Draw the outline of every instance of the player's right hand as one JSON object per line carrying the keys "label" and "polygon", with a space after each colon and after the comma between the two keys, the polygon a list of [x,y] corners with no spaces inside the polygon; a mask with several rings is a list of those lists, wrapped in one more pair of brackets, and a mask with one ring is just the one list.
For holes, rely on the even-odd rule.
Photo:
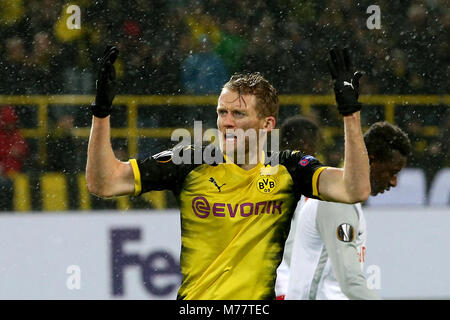
{"label": "player's right hand", "polygon": [[361,103],[358,102],[359,94],[359,80],[363,74],[359,71],[354,71],[351,59],[350,54],[347,48],[342,49],[335,47],[330,50],[330,60],[328,60],[328,67],[334,83],[335,96],[339,113],[346,116],[361,110]]}
{"label": "player's right hand", "polygon": [[116,87],[116,76],[115,69],[113,65],[119,53],[118,49],[114,46],[108,45],[105,50],[104,55],[100,60],[100,67],[98,73],[96,84],[96,97],[94,102],[92,103],[91,108],[92,114],[96,117],[100,118],[104,118],[110,115],[112,107],[112,103],[115,95]]}

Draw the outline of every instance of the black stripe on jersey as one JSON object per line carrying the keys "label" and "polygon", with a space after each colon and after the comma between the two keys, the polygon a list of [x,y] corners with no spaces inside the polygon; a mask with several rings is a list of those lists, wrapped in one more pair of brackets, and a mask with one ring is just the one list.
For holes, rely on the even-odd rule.
{"label": "black stripe on jersey", "polygon": [[[141,181],[142,189],[141,194],[152,190],[162,190],[167,189],[173,191],[176,195],[180,192],[186,177],[190,172],[200,165],[208,164],[204,160],[203,154],[205,150],[215,159],[216,153],[222,151],[216,146],[210,144],[201,146],[189,145],[181,145],[169,150],[164,151],[142,160],[138,160],[137,162],[141,176]],[[172,161],[175,154],[181,158],[185,157],[188,152],[188,159],[187,163],[176,164]],[[201,152],[202,155],[200,163],[196,163],[195,152]],[[216,166],[218,163],[214,161],[211,165]],[[223,156],[220,155],[221,162],[223,162]]]}
{"label": "black stripe on jersey", "polygon": [[319,162],[319,160],[312,156],[299,151],[284,150],[279,152],[269,152],[264,164],[273,166],[279,164],[285,167],[291,176],[294,183],[293,189],[295,194],[299,195],[302,194],[310,198],[319,198],[313,195],[312,183],[314,172],[318,169],[325,166]]}

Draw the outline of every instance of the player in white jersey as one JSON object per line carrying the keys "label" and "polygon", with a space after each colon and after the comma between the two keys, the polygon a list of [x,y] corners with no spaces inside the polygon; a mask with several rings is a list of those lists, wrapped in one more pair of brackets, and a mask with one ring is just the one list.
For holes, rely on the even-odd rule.
{"label": "player in white jersey", "polygon": [[[362,265],[366,251],[365,242],[367,233],[364,216],[360,204],[348,204],[334,203],[312,199],[308,199],[298,213],[298,219],[292,235],[293,241],[287,244],[285,250],[292,252],[288,277],[288,285],[276,285],[277,290],[276,294],[279,299],[285,295],[284,299],[378,299],[377,295],[371,290],[367,288],[366,280],[362,272]],[[398,172],[405,167],[410,148],[410,142],[406,134],[399,128],[386,122],[377,122],[364,134],[364,138],[369,157],[370,167],[371,195],[374,196],[396,186]]]}
{"label": "player in white jersey", "polygon": [[[321,138],[318,126],[315,122],[307,118],[297,115],[286,119],[281,126],[280,135],[280,149],[300,150],[307,154],[315,156],[320,138]],[[277,270],[277,276],[275,292],[286,292],[289,281],[289,274],[293,242],[296,227],[300,209],[305,201],[305,197],[301,197],[298,203],[291,222],[289,237],[287,238],[283,255],[283,259]]]}

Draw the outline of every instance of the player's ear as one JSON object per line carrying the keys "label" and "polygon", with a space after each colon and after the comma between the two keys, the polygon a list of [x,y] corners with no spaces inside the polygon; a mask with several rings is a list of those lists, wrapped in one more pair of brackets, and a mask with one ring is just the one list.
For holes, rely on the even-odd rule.
{"label": "player's ear", "polygon": [[276,121],[275,117],[271,116],[267,116],[269,117],[265,117],[264,127],[267,131],[268,132],[272,131],[275,127],[276,123]]}

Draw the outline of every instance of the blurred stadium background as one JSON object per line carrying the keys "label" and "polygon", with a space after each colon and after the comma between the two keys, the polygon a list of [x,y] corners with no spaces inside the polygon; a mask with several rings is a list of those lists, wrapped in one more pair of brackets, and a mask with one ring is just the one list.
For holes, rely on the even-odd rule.
{"label": "blurred stadium background", "polygon": [[[0,191],[0,237],[4,252],[0,256],[0,298],[172,298],[176,290],[179,243],[175,200],[169,192],[151,192],[143,196],[103,200],[87,193],[84,173],[91,116],[88,107],[94,98],[97,61],[107,44],[116,44],[121,52],[116,64],[118,91],[112,116],[112,144],[118,158],[143,157],[174,145],[169,136],[175,128],[192,128],[195,120],[202,120],[204,130],[216,126],[215,106],[220,87],[236,71],[259,71],[276,87],[281,96],[280,123],[289,116],[300,114],[314,119],[323,131],[319,158],[329,165],[341,165],[343,158],[343,126],[335,107],[332,88],[325,62],[329,46],[338,43],[349,45],[353,53],[355,65],[365,72],[361,85],[362,121],[364,129],[377,121],[386,120],[399,126],[407,132],[413,144],[413,152],[396,188],[385,195],[370,199],[365,205],[369,226],[368,259],[381,270],[380,294],[387,298],[450,298],[449,258],[442,255],[442,250],[450,241],[443,228],[450,225],[449,112],[449,47],[450,11],[445,0],[409,1],[376,1],[381,10],[381,29],[367,29],[367,8],[373,1],[295,1],[291,0],[187,1],[180,0],[120,1],[0,0]],[[141,240],[139,248],[148,259],[127,267],[127,276],[119,282],[121,269],[114,264],[114,244],[121,239]],[[83,271],[83,289],[68,289],[66,267],[75,264]],[[81,7],[81,28],[70,30],[66,24],[69,4]],[[118,228],[126,233],[123,239],[114,232]],[[124,283],[135,289],[120,290]],[[133,225],[134,235],[125,232]]]}

